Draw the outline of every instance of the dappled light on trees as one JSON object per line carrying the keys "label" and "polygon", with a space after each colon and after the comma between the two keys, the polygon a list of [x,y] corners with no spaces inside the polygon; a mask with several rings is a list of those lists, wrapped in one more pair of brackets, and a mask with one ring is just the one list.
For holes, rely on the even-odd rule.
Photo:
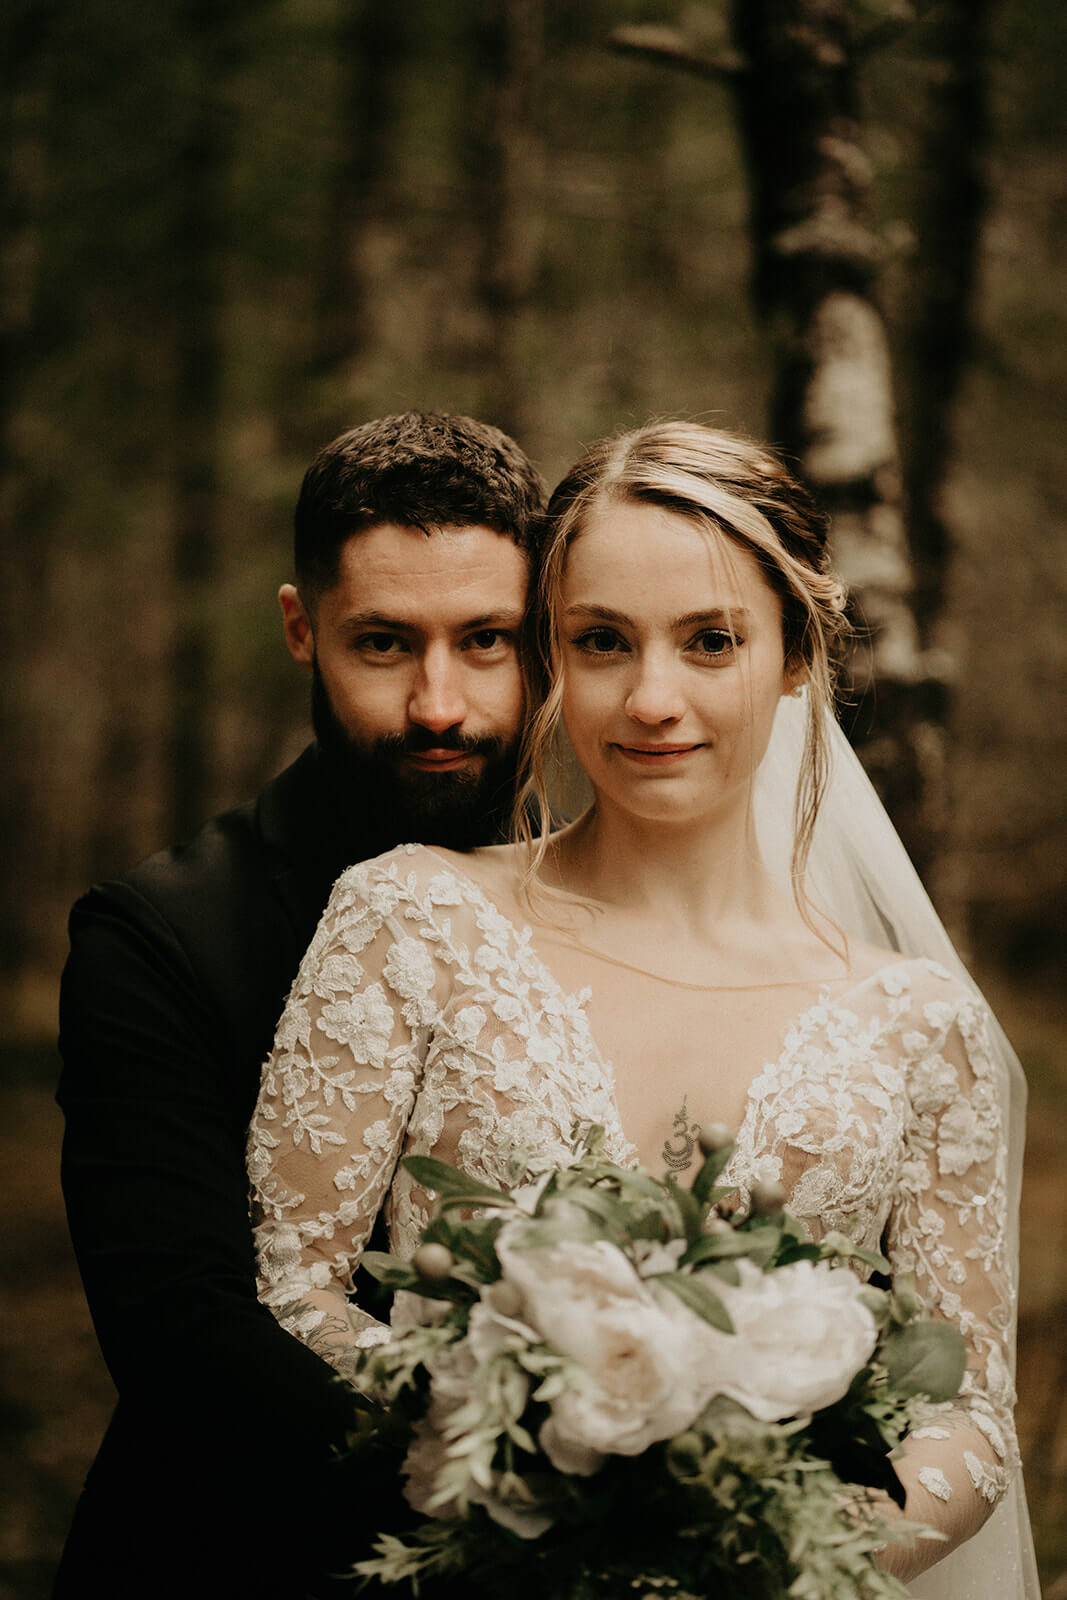
{"label": "dappled light on trees", "polygon": [[[1063,389],[1062,163],[1055,158],[1063,114],[1050,69],[1067,25],[1053,6],[804,2],[684,5],[671,0],[474,0],[382,6],[370,0],[272,0],[271,5],[15,0],[2,22],[5,156],[0,490],[6,595],[32,625],[5,639],[6,973],[15,993],[50,994],[62,954],[64,909],[84,882],[162,844],[275,771],[306,735],[305,689],[278,642],[274,590],[289,574],[289,516],[302,470],[319,444],[363,417],[416,404],[476,412],[514,429],[551,479],[592,436],[657,415],[686,413],[772,437],[793,451],[834,514],[836,551],[873,633],[866,658],[878,693],[857,728],[896,815],[948,900],[979,908],[977,934],[1006,955],[1054,927],[1067,847],[1056,844],[1054,802],[1018,776],[1048,749],[1051,795],[1067,767],[1055,626],[1066,493],[1053,420]],[[993,598],[1004,621],[995,659],[987,643]]]}

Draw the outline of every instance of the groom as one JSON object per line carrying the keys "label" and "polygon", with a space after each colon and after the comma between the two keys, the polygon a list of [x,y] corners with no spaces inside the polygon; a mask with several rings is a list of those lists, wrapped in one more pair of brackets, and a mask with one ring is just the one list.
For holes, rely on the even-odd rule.
{"label": "groom", "polygon": [[56,1597],[294,1600],[331,1591],[328,1577],[351,1564],[354,1532],[371,1512],[350,1468],[334,1459],[353,1420],[348,1395],[326,1364],[283,1331],[256,1299],[244,1163],[244,1135],[283,1000],[339,872],[406,839],[467,848],[497,836],[509,817],[524,696],[518,644],[542,491],[535,469],[507,435],[465,417],[411,413],[363,424],[327,446],[307,471],[295,513],[295,582],[280,589],[285,644],[310,678],[315,742],[253,802],[212,820],[190,840],[89,891],[74,907],[61,1003],[63,1181],[71,1232],[101,1346],[119,1394],[118,1405],[77,1509],[55,1588]]}

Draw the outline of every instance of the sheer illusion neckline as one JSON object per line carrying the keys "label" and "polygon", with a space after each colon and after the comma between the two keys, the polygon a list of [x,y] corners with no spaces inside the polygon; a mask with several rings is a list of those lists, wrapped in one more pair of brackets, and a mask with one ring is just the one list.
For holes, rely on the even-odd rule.
{"label": "sheer illusion neckline", "polygon": [[[848,985],[834,998],[839,1002],[908,958],[898,954],[868,973],[860,974],[849,971],[834,977],[810,977],[742,983],[700,983],[674,978],[609,954],[558,930],[535,928],[529,921],[523,927],[496,902],[481,883],[470,874],[461,870],[431,847],[419,846],[457,879],[467,884],[485,905],[506,921],[517,938],[524,934],[531,940],[544,939],[593,959],[669,987],[697,993],[755,993],[765,990],[804,989],[816,991],[818,997],[812,1004],[821,1004],[835,986]],[[535,948],[534,952],[545,973],[562,994],[576,993],[556,976],[552,968]]]}
{"label": "sheer illusion neckline", "polygon": [[[569,1006],[572,1018],[579,1020],[588,1055],[608,1091],[617,1134],[627,1148],[629,1160],[640,1161],[639,1149],[625,1128],[619,1101],[619,1067],[615,1057],[602,1050],[588,1010],[594,992],[589,984],[565,984],[539,950],[531,923],[521,923],[502,909],[478,881],[428,846],[411,846],[410,853],[420,850],[451,876],[477,911],[498,918],[516,947],[525,948],[537,966],[537,982],[544,993]],[[903,964],[910,964],[905,956],[894,954],[893,958],[851,983],[846,976],[847,988],[831,996],[829,983],[807,980],[805,986],[816,991],[813,998],[785,1020],[770,1052],[755,1052],[741,1098],[741,1114],[736,1134],[735,1162],[742,1156],[754,1111],[753,1091],[757,1083],[784,1070],[789,1033],[806,1028],[825,1006],[842,1013],[856,995],[884,980],[887,974]],[[757,985],[751,992],[767,986]]]}

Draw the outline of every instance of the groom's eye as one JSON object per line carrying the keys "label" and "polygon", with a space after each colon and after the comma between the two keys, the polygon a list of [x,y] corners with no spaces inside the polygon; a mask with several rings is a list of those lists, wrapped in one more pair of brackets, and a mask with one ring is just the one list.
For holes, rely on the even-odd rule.
{"label": "groom's eye", "polygon": [[507,630],[499,628],[484,628],[476,631],[469,636],[466,642],[467,648],[480,653],[488,653],[509,648],[512,642],[512,636]]}
{"label": "groom's eye", "polygon": [[372,632],[359,635],[355,641],[355,647],[358,651],[373,656],[383,656],[400,653],[405,647],[404,642],[396,635],[383,632]]}

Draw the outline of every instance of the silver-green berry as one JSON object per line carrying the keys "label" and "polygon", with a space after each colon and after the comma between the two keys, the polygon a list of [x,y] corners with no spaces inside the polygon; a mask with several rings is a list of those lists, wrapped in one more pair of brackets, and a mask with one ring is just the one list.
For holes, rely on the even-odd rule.
{"label": "silver-green berry", "polygon": [[493,1283],[484,1291],[483,1298],[498,1315],[514,1319],[522,1313],[524,1303],[521,1291],[514,1283],[502,1279]]}
{"label": "silver-green berry", "polygon": [[440,1243],[428,1242],[419,1246],[414,1253],[411,1264],[420,1277],[431,1282],[441,1282],[449,1277],[455,1265],[454,1258],[450,1250]]}
{"label": "silver-green berry", "polygon": [[783,1210],[786,1198],[786,1191],[782,1184],[773,1180],[757,1180],[752,1187],[750,1199],[752,1212],[757,1215],[766,1217],[775,1216]]}
{"label": "silver-green berry", "polygon": [[733,1143],[733,1132],[726,1124],[719,1122],[713,1122],[702,1126],[699,1131],[698,1142],[701,1152],[706,1156],[714,1154]]}

